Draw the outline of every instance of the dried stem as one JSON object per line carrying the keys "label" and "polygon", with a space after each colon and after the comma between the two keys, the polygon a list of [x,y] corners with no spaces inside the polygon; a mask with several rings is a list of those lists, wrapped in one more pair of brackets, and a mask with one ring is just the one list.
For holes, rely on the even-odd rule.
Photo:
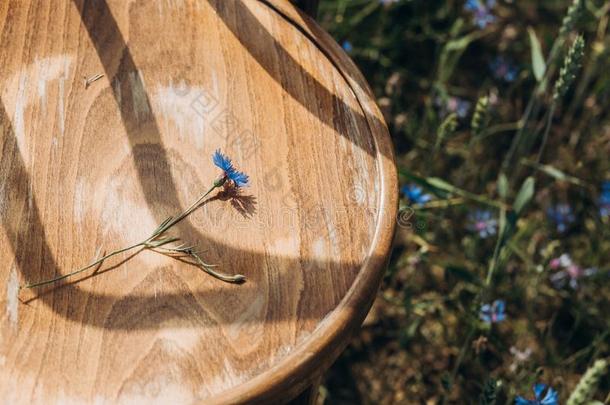
{"label": "dried stem", "polygon": [[164,236],[167,231],[193,212],[204,200],[212,191],[221,186],[227,181],[226,177],[223,177],[214,182],[213,186],[205,193],[198,198],[195,202],[179,215],[175,217],[169,217],[158,226],[151,236],[140,242],[124,248],[116,250],[75,271],[66,274],[42,281],[28,284],[20,286],[20,289],[31,289],[54,283],[84,272],[102,263],[106,260],[112,257],[139,247],[152,250],[162,250],[162,253],[173,255],[184,255],[192,257],[196,262],[195,264],[208,274],[223,281],[233,283],[241,283],[245,281],[245,276],[241,275],[226,275],[212,269],[216,266],[204,262],[191,246],[186,247],[184,244],[173,247],[165,247],[168,245],[179,241],[179,238]]}

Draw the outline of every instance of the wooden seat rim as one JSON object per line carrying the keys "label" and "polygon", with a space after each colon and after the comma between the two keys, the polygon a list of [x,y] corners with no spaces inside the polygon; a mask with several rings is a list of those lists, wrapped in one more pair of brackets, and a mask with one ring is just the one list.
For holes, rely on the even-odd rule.
{"label": "wooden seat rim", "polygon": [[243,384],[232,388],[216,396],[205,400],[205,404],[267,403],[277,403],[278,399],[288,400],[296,396],[305,389],[327,368],[331,365],[347,344],[351,333],[360,326],[371,306],[379,286],[391,247],[395,228],[398,203],[398,185],[391,138],[370,88],[356,66],[335,41],[311,18],[299,10],[287,0],[257,0],[276,12],[282,18],[294,26],[326,56],[346,81],[353,92],[370,129],[377,154],[377,162],[380,179],[380,199],[375,234],[367,259],[350,289],[336,308],[325,318],[311,335],[276,365]]}

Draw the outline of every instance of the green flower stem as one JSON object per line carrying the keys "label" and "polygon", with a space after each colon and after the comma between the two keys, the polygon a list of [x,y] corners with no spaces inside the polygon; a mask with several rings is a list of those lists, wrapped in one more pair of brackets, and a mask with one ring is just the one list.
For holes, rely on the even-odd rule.
{"label": "green flower stem", "polygon": [[[459,351],[458,356],[450,374],[449,379],[449,389],[447,393],[451,392],[454,383],[458,372],[461,365],[470,346],[472,340],[476,331],[476,327],[474,321],[469,328],[464,343]],[[444,395],[441,402],[443,405],[446,401]]]}
{"label": "green flower stem", "polygon": [[546,61],[547,68],[541,81],[537,83],[529,100],[525,110],[521,118],[518,122],[519,124],[517,133],[514,138],[509,150],[502,164],[502,170],[503,172],[507,171],[510,164],[517,149],[521,143],[528,123],[532,115],[533,110],[537,105],[539,97],[541,97],[548,86],[549,75],[552,70],[552,64],[559,55],[561,48],[565,42],[565,36],[561,36],[553,44],[549,55]]}
{"label": "green flower stem", "polygon": [[[483,301],[487,300],[491,288],[492,288],[494,275],[498,267],[498,263],[504,242],[506,237],[505,232],[501,226],[490,263],[484,284],[474,300],[477,306]],[[466,334],[466,336],[455,363],[449,376],[449,392],[456,379],[459,368],[464,360],[467,352],[470,346],[475,333],[477,330],[477,326],[474,320],[470,325]],[[506,217],[506,210],[502,208],[501,217]],[[446,402],[444,395],[440,403],[443,404]]]}
{"label": "green flower stem", "polygon": [[187,262],[195,265],[210,275],[216,278],[229,283],[242,283],[246,281],[246,277],[240,274],[234,275],[228,275],[214,270],[216,265],[209,264],[203,261],[197,252],[195,252],[193,247],[180,246],[176,247],[168,247],[170,248],[163,247],[153,248],[163,254],[174,257],[177,257],[186,255],[194,259],[197,263]]}
{"label": "green flower stem", "polygon": [[553,101],[549,110],[546,123],[544,132],[541,145],[537,157],[536,164],[540,164],[548,139],[553,117],[555,113],[556,107],[556,103],[557,102]]}
{"label": "green flower stem", "polygon": [[53,283],[70,277],[83,272],[91,268],[96,266],[109,258],[119,254],[133,249],[145,245],[146,241],[144,241],[137,244],[121,249],[112,252],[108,254],[88,265],[78,270],[50,279],[39,282],[28,284],[20,287],[20,289],[30,289],[39,287]]}
{"label": "green flower stem", "polygon": [[478,137],[474,138],[474,142],[479,142],[484,139],[499,133],[518,130],[522,127],[521,121],[516,121],[518,122],[514,122],[499,124],[495,125],[483,130]]}
{"label": "green flower stem", "polygon": [[167,230],[192,213],[203,201],[211,192],[217,188],[222,186],[226,180],[220,181],[216,181],[212,187],[190,206],[181,214],[177,217],[169,221],[167,225],[164,227],[163,231]]}
{"label": "green flower stem", "polygon": [[222,186],[227,180],[226,176],[215,181],[212,187],[198,198],[195,202],[179,215],[176,217],[171,217],[162,222],[153,233],[151,236],[144,240],[131,246],[114,251],[96,260],[90,264],[84,267],[69,273],[46,280],[21,286],[20,289],[31,289],[54,283],[86,271],[100,264],[106,260],[112,257],[139,247],[146,249],[162,249],[167,252],[171,252],[183,254],[193,257],[196,261],[199,267],[207,273],[223,281],[233,283],[241,283],[245,281],[245,276],[241,275],[226,275],[213,270],[214,266],[206,263],[190,248],[175,249],[162,247],[165,245],[178,241],[178,238],[160,238],[163,234],[194,211],[213,190]]}

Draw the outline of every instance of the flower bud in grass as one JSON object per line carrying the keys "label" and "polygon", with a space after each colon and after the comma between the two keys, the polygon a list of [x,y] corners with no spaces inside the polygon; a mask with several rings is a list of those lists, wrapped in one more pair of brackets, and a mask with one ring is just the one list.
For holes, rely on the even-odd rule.
{"label": "flower bud in grass", "polygon": [[479,98],[476,104],[475,110],[471,122],[471,128],[475,136],[480,134],[484,130],[488,120],[489,106],[489,97],[484,96]]}
{"label": "flower bud in grass", "polygon": [[598,384],[602,377],[604,377],[608,368],[608,361],[604,359],[596,361],[586,372],[577,385],[567,401],[567,405],[584,405],[589,403],[594,395],[597,388]]}
{"label": "flower bud in grass", "polygon": [[578,21],[580,17],[583,4],[583,0],[574,0],[572,4],[568,9],[566,15],[563,20],[562,25],[560,29],[559,36],[561,38],[565,37],[574,27]]}
{"label": "flower bud in grass", "polygon": [[567,54],[555,85],[553,95],[554,102],[560,100],[568,91],[575,79],[577,71],[580,69],[584,53],[585,42],[583,37],[580,34],[574,41]]}

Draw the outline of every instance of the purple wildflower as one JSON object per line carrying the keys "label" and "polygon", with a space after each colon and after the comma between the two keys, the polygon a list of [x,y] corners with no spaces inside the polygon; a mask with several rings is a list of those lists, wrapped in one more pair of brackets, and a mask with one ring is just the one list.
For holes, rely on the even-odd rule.
{"label": "purple wildflower", "polygon": [[471,231],[478,233],[479,237],[484,238],[494,235],[497,231],[498,221],[493,216],[492,212],[488,210],[477,210],[469,214],[468,219],[469,222],[467,228]]}
{"label": "purple wildflower", "polygon": [[473,15],[475,23],[478,27],[482,29],[491,23],[495,22],[496,18],[490,11],[495,7],[496,1],[494,0],[467,0],[465,6],[464,5],[465,10],[471,12]]}
{"label": "purple wildflower", "polygon": [[470,110],[471,104],[470,102],[456,97],[451,97],[447,103],[447,107],[449,111],[454,112],[461,118],[465,118],[468,114]]}
{"label": "purple wildflower", "polygon": [[535,396],[534,400],[529,400],[519,396],[516,398],[515,403],[517,405],[557,405],[559,404],[557,391],[550,387],[544,384],[538,384],[535,385],[533,389]]}
{"label": "purple wildflower", "polygon": [[579,280],[584,277],[589,277],[597,273],[597,268],[588,268],[584,269],[573,262],[571,258],[568,254],[565,253],[557,258],[552,259],[549,263],[549,267],[553,270],[559,270],[551,275],[550,279],[552,284],[558,289],[564,287],[567,282],[572,289],[577,289]]}
{"label": "purple wildflower", "polygon": [[518,68],[511,62],[503,56],[497,56],[490,64],[490,68],[493,74],[496,79],[503,80],[507,82],[513,82],[517,78],[518,72]]}
{"label": "purple wildflower", "polygon": [[216,150],[216,151],[213,155],[213,161],[216,166],[223,170],[223,174],[217,182],[220,186],[221,185],[228,180],[232,181],[236,187],[243,187],[248,184],[249,178],[245,173],[238,171],[234,167],[230,158],[223,154],[222,154],[220,150]]}
{"label": "purple wildflower", "polygon": [[471,102],[460,98],[451,96],[446,99],[446,100],[441,97],[437,97],[435,100],[436,105],[441,108],[441,115],[444,116],[448,115],[450,113],[456,113],[458,117],[463,119],[467,117],[470,111],[471,106]]}
{"label": "purple wildflower", "polygon": [[401,190],[402,192],[412,204],[424,204],[432,200],[432,195],[424,193],[422,187],[415,184],[409,184],[404,186],[403,186]]}
{"label": "purple wildflower", "polygon": [[576,219],[571,207],[567,204],[563,203],[552,206],[547,209],[547,215],[549,219],[554,223],[558,232],[562,233],[566,231],[569,227]]}
{"label": "purple wildflower", "polygon": [[520,365],[525,364],[530,358],[533,352],[533,351],[530,347],[526,347],[523,351],[514,346],[510,346],[510,352],[513,356],[513,360],[509,367],[509,370],[514,373]]}
{"label": "purple wildflower", "polygon": [[497,323],[504,321],[506,317],[505,310],[505,301],[501,300],[496,300],[491,304],[485,304],[481,306],[479,316],[482,321],[488,324]]}
{"label": "purple wildflower", "polygon": [[554,270],[559,270],[557,269],[568,267],[573,264],[571,257],[567,253],[563,253],[563,254],[556,258],[552,259],[549,263],[550,268]]}

